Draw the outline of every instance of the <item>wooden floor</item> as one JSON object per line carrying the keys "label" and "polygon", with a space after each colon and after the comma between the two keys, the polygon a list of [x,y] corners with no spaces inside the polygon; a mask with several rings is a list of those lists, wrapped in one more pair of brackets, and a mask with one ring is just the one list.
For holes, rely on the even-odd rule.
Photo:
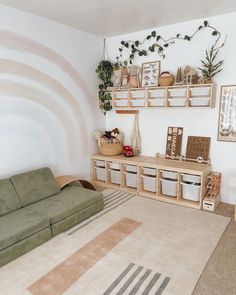
{"label": "wooden floor", "polygon": [[213,214],[218,214],[233,218],[224,233],[219,243],[209,260],[198,282],[192,295],[236,295],[236,221],[234,221],[234,212],[235,208],[233,205],[225,204],[220,204],[216,210]]}

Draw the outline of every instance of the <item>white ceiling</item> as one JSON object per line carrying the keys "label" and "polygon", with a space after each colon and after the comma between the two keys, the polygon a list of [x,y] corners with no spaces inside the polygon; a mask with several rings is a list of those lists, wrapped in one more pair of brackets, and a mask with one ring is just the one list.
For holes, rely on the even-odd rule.
{"label": "white ceiling", "polygon": [[122,34],[146,29],[180,22],[198,18],[205,18],[211,16],[228,13],[236,11],[236,0],[174,0],[170,1],[160,0],[37,0],[0,0],[0,4],[2,4],[17,8],[73,27],[91,33],[102,36],[110,36]]}

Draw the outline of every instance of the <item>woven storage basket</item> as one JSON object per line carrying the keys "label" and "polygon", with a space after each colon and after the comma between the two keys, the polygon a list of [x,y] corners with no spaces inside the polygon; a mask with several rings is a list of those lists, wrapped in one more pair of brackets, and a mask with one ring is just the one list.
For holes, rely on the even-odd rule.
{"label": "woven storage basket", "polygon": [[175,81],[175,77],[171,74],[168,72],[163,72],[158,78],[158,84],[161,86],[171,86],[173,85]]}
{"label": "woven storage basket", "polygon": [[121,154],[123,151],[123,145],[120,143],[110,143],[98,141],[98,145],[100,153],[107,156],[113,156]]}

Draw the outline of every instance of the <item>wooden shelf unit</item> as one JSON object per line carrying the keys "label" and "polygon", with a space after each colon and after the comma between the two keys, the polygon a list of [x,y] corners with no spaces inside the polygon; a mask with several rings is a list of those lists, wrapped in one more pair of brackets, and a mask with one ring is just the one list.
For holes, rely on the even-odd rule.
{"label": "wooden shelf unit", "polygon": [[[115,188],[134,193],[140,196],[151,198],[156,200],[197,209],[202,209],[203,200],[207,191],[208,176],[211,172],[211,164],[204,164],[189,162],[143,156],[127,158],[123,156],[104,156],[100,154],[96,154],[91,156],[91,171],[92,181],[95,186],[98,185],[107,188]],[[185,174],[192,176],[199,176],[201,180],[199,185],[200,195],[199,201],[188,200],[183,198],[182,187],[182,179]],[[166,172],[176,173],[177,177],[176,181],[177,193],[176,197],[162,194],[162,171],[168,171]],[[125,177],[125,169],[126,165],[131,165],[137,167],[137,187],[136,189],[126,186]],[[109,163],[116,163],[120,164],[120,185],[110,183],[109,167]],[[104,170],[103,170],[105,177],[104,181],[98,180],[96,173],[96,161],[104,161]],[[143,182],[145,177],[150,178],[153,183],[154,180],[156,189],[153,191],[144,190]],[[145,169],[156,169],[156,177],[144,173]],[[165,181],[169,179],[164,178]]]}
{"label": "wooden shelf unit", "polygon": [[143,108],[158,108],[181,107],[208,107],[212,108],[215,107],[215,87],[213,83],[208,84],[179,85],[164,87],[151,87],[141,88],[117,89],[107,90],[107,92],[111,93],[112,99],[112,105],[113,109],[122,109],[126,108],[130,109]]}

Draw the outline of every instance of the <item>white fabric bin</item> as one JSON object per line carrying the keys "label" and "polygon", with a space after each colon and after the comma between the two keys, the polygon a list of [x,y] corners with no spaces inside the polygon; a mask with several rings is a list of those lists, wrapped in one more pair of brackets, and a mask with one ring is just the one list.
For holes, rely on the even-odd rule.
{"label": "white fabric bin", "polygon": [[157,174],[157,170],[158,169],[154,168],[143,167],[142,170],[143,170],[143,174],[147,175],[156,176]]}
{"label": "white fabric bin", "polygon": [[176,180],[178,179],[178,173],[176,172],[164,170],[161,170],[162,179],[163,178],[164,178]]}
{"label": "white fabric bin", "polygon": [[109,169],[108,168],[110,175],[110,179],[111,183],[116,184],[120,184],[120,171]]}
{"label": "white fabric bin", "polygon": [[210,99],[206,97],[207,98],[190,98],[190,105],[193,106],[209,106],[209,103]]}
{"label": "white fabric bin", "polygon": [[134,99],[132,100],[131,101],[131,106],[136,107],[144,107],[145,105],[145,100],[141,99],[135,99],[137,100]]}
{"label": "white fabric bin", "polygon": [[120,170],[120,164],[118,163],[109,163],[108,165],[110,169],[119,170]]}
{"label": "white fabric bin", "polygon": [[143,183],[143,190],[152,192],[156,192],[156,185],[157,179],[156,177],[141,175]]}
{"label": "white fabric bin", "polygon": [[137,188],[137,175],[136,173],[132,173],[124,172],[125,176],[125,183],[127,187]]}
{"label": "white fabric bin", "polygon": [[137,173],[137,166],[133,165],[127,165],[125,164],[124,166],[126,170],[126,172],[130,172]]}
{"label": "white fabric bin", "polygon": [[193,201],[199,201],[200,199],[200,185],[195,184],[181,183],[182,185],[182,195],[183,199],[185,199]]}
{"label": "white fabric bin", "polygon": [[97,167],[95,167],[96,171],[96,179],[100,181],[104,181],[105,183],[105,168]]}
{"label": "white fabric bin", "polygon": [[200,184],[201,182],[201,176],[196,175],[186,174],[183,173],[182,175],[184,183],[185,182],[192,182],[190,183]]}
{"label": "white fabric bin", "polygon": [[177,195],[177,182],[175,181],[163,179],[161,179],[162,184],[161,186],[162,190],[161,190],[163,195],[166,195],[174,197],[178,196]]}
{"label": "white fabric bin", "polygon": [[165,99],[161,98],[158,99],[157,97],[157,99],[153,98],[154,99],[149,99],[150,105],[151,106],[157,106],[164,107],[165,105]]}
{"label": "white fabric bin", "polygon": [[171,98],[173,99],[168,99],[169,103],[169,106],[186,106],[186,98]]}
{"label": "white fabric bin", "polygon": [[138,91],[131,91],[130,93],[132,98],[145,98],[145,91],[144,90],[140,91],[136,90]]}
{"label": "white fabric bin", "polygon": [[105,168],[105,161],[103,160],[96,160],[95,162],[97,167],[100,167]]}

